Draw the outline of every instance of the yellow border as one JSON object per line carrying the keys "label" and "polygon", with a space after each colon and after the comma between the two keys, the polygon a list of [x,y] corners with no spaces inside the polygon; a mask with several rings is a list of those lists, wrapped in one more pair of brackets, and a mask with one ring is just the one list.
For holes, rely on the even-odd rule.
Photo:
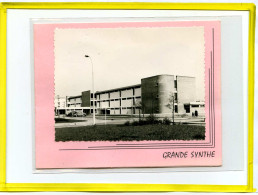
{"label": "yellow border", "polygon": [[[45,3],[0,3],[0,191],[103,191],[165,191],[176,191],[209,192],[254,192],[253,183],[253,125],[254,103],[254,46],[255,24],[255,5],[251,3],[106,3],[102,2],[74,3]],[[209,185],[167,184],[99,184],[101,183],[93,184],[87,183],[83,184],[63,183],[6,183],[6,28],[7,17],[6,13],[7,9],[136,9],[175,10],[220,10],[249,11],[249,52],[248,59],[249,63],[248,68],[248,178],[247,185]]]}

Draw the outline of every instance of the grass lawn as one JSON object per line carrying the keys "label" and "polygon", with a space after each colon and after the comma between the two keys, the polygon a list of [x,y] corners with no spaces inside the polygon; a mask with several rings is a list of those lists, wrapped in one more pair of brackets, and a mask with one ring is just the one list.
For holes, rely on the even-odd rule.
{"label": "grass lawn", "polygon": [[82,122],[86,120],[81,120],[71,119],[59,118],[55,118],[55,123],[65,123],[78,122]]}
{"label": "grass lawn", "polygon": [[136,126],[114,125],[106,125],[77,127],[73,127],[55,128],[55,140],[58,141],[132,141],[155,140],[205,140],[205,126],[183,125],[173,125],[157,124],[155,125],[142,125]]}

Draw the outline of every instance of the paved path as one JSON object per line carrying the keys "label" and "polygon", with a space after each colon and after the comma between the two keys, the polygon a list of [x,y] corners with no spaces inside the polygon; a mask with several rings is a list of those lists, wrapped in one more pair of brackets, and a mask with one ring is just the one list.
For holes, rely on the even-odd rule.
{"label": "paved path", "polygon": [[[57,123],[55,124],[55,128],[72,127],[84,126],[88,126],[93,125],[93,119],[89,117],[65,117],[66,119],[81,120],[83,121],[81,122],[62,123]],[[135,120],[138,120],[138,118],[112,118],[112,120],[109,119],[105,121],[104,119],[98,119],[101,117],[97,117],[95,121],[97,125],[114,124],[124,124],[126,121],[130,121],[131,122]],[[175,122],[177,123],[181,122],[182,123],[196,124],[205,125],[204,119],[202,118],[175,118]]]}

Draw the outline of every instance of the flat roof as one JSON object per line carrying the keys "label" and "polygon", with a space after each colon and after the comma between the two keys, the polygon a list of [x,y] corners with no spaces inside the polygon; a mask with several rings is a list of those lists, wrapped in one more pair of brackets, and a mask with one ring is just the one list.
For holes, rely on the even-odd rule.
{"label": "flat roof", "polygon": [[[95,94],[99,94],[104,93],[117,91],[127,89],[138,87],[141,87],[141,84],[135,84],[137,85],[133,85],[122,87],[116,88],[105,90],[100,91],[96,91]],[[161,75],[157,75],[143,78],[142,79],[150,78],[160,76],[167,76],[182,77],[187,77],[194,78],[196,77],[188,76],[173,75],[167,74],[159,74]],[[68,99],[72,99],[81,97],[83,95],[78,95],[76,96],[72,96],[68,97]],[[89,91],[88,89],[87,91]]]}
{"label": "flat roof", "polygon": [[95,94],[98,94],[103,93],[116,91],[121,90],[133,88],[142,86],[140,85],[142,84],[135,84],[137,85],[132,85],[124,87],[109,89],[110,90],[96,91]]}
{"label": "flat roof", "polygon": [[198,102],[190,102],[190,105],[204,105],[206,103],[204,102],[200,102],[196,101]]}
{"label": "flat roof", "polygon": [[91,109],[91,107],[66,107],[60,108],[56,107],[57,110],[65,110],[78,109]]}
{"label": "flat roof", "polygon": [[196,77],[190,76],[184,76],[176,75],[176,77],[185,77],[190,78],[194,78]]}
{"label": "flat roof", "polygon": [[144,79],[156,77],[163,76],[174,76],[176,75],[164,74],[159,74],[161,75],[157,75],[141,78]]}
{"label": "flat roof", "polygon": [[77,98],[82,96],[83,95],[79,95],[75,96],[71,96],[67,98],[69,99],[72,99]]}
{"label": "flat roof", "polygon": [[183,77],[192,78],[196,78],[192,76],[187,76],[175,75],[165,74],[162,74],[158,75],[152,76],[141,78],[144,79],[156,77],[163,76],[174,76],[175,78],[178,77]]}
{"label": "flat roof", "polygon": [[[96,91],[95,94],[99,94],[108,92],[112,92],[121,90],[133,88],[139,87],[142,85],[140,84],[135,84],[137,85],[132,85],[123,87],[110,89],[108,90]],[[78,95],[76,96],[72,96],[68,97],[68,99],[72,99],[82,97],[82,95]]]}

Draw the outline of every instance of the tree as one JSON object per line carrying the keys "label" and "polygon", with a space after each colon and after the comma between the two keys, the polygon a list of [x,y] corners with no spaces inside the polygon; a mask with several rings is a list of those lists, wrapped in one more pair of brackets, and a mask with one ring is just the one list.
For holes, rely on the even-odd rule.
{"label": "tree", "polygon": [[175,108],[174,110],[175,105],[174,107],[175,99],[174,95],[172,92],[169,96],[168,103],[166,106],[170,109],[172,110],[172,123],[174,126],[174,116]]}
{"label": "tree", "polygon": [[141,101],[138,101],[135,103],[135,107],[138,108],[139,108],[139,122],[140,120],[140,111],[142,108],[142,102]]}
{"label": "tree", "polygon": [[144,119],[144,112],[143,114],[144,107],[144,103],[143,105],[142,101],[136,101],[135,106],[137,108],[139,108],[139,121],[141,117],[140,112],[141,111],[142,111],[143,117]]}

